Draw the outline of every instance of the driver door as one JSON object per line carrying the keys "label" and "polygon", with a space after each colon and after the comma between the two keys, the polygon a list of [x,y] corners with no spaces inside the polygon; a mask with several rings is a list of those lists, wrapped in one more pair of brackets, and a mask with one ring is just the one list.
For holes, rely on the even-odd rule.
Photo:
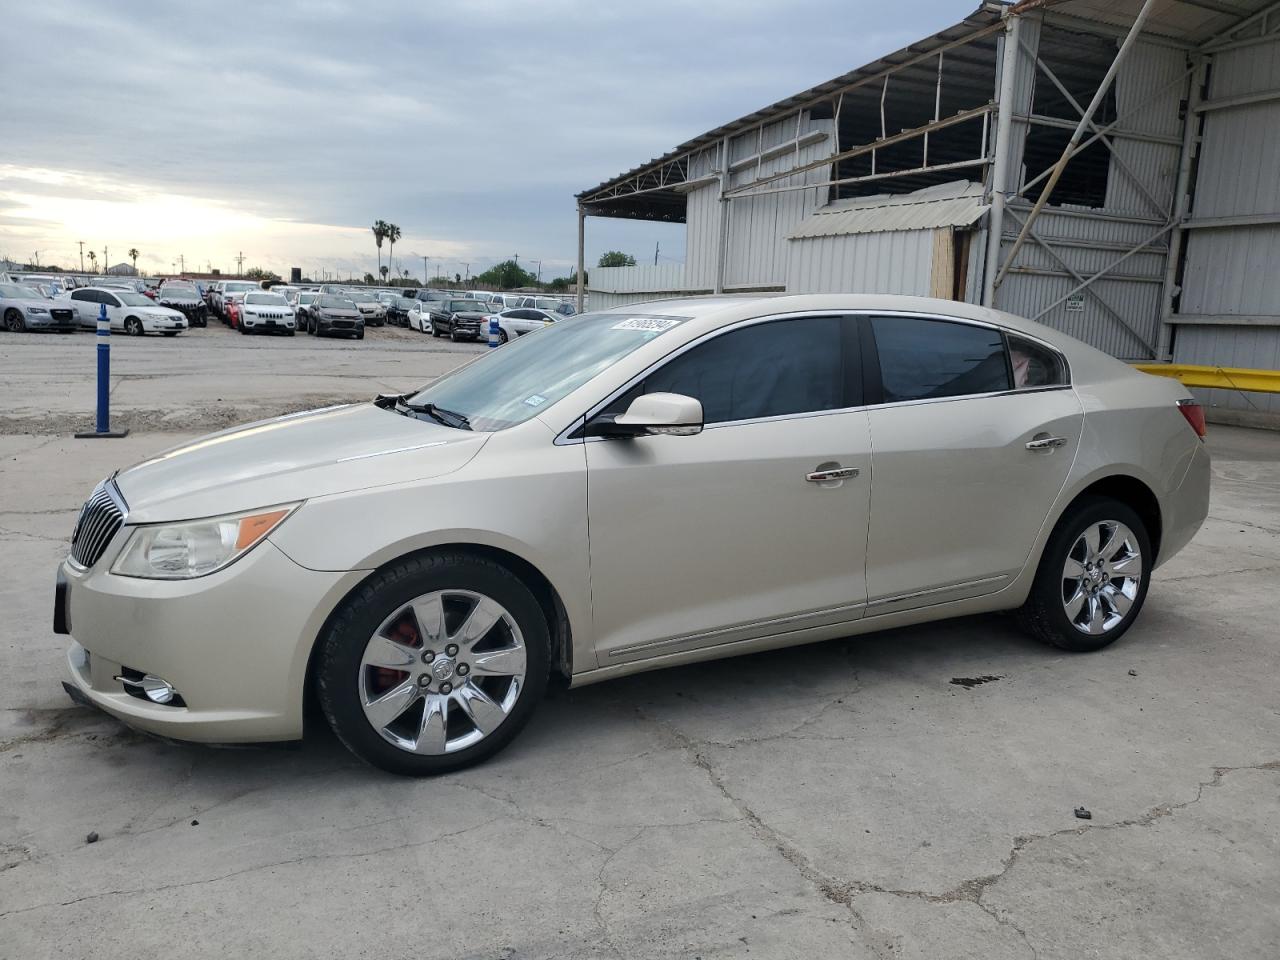
{"label": "driver door", "polygon": [[[596,439],[586,441],[592,608],[597,655],[601,666],[736,642],[788,635],[804,640],[802,630],[859,619],[866,601],[865,555],[871,475],[871,450],[867,412],[861,408],[860,359],[855,319],[817,315],[758,322],[724,331],[663,362],[602,412],[619,414],[641,393],[668,392],[694,397],[702,403],[705,426],[699,435]],[[846,468],[850,477],[823,482],[812,474]]]}

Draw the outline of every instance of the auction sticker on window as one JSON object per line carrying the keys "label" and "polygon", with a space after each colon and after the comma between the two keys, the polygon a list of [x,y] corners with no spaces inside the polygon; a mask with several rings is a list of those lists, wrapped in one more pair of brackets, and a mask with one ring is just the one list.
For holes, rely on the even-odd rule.
{"label": "auction sticker on window", "polygon": [[546,402],[546,398],[540,395],[533,395],[526,398],[523,402],[527,405],[534,407],[540,406]]}
{"label": "auction sticker on window", "polygon": [[623,320],[610,328],[614,330],[634,330],[648,332],[661,332],[679,324],[682,320],[674,318],[648,317],[636,317]]}

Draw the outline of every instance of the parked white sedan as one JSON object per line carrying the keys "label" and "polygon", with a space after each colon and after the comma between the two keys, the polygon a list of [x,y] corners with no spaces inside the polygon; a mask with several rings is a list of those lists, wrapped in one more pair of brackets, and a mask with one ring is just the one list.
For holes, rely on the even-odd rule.
{"label": "parked white sedan", "polygon": [[161,333],[167,336],[175,336],[188,328],[187,318],[179,311],[159,305],[146,296],[123,288],[83,287],[64,295],[60,300],[68,300],[75,306],[81,326],[96,327],[102,304],[106,306],[111,329],[140,337],[147,333]]}
{"label": "parked white sedan", "polygon": [[58,578],[54,630],[72,635],[69,693],[139,727],[175,738],[215,742],[281,740],[302,736],[304,704],[313,694],[342,742],[366,761],[402,774],[432,774],[476,763],[505,746],[528,721],[553,672],[579,685],[646,670],[958,616],[1012,609],[1032,634],[1067,651],[1096,651],[1122,636],[1139,616],[1154,569],[1185,546],[1206,516],[1210,477],[1200,409],[1177,382],[1149,376],[1051,329],[1005,314],[948,301],[884,296],[795,296],[772,299],[709,298],[648,303],[564,319],[439,378],[421,391],[238,427],[179,447],[104,479],[84,507]]}
{"label": "parked white sedan", "polygon": [[517,337],[540,329],[563,318],[558,314],[536,308],[529,307],[506,310],[496,314],[499,324],[499,342],[504,344]]}

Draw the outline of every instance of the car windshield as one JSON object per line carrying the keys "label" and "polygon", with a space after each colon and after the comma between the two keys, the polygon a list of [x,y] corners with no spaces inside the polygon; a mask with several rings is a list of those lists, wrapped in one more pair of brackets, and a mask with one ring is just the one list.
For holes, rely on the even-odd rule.
{"label": "car windshield", "polygon": [[485,305],[476,300],[467,299],[465,300],[455,300],[449,301],[448,311],[452,312],[483,312],[485,309]]}
{"label": "car windshield", "polygon": [[287,306],[287,302],[283,296],[269,293],[255,294],[246,294],[244,301],[247,304],[258,305]]}
{"label": "car windshield", "polygon": [[226,284],[223,288],[223,292],[243,292],[243,291],[260,289],[257,284],[246,282],[240,283],[232,282]]}
{"label": "car windshield", "polygon": [[346,298],[330,295],[322,296],[318,301],[318,306],[325,308],[354,310],[355,306],[354,302]]}
{"label": "car windshield", "polygon": [[37,290],[30,287],[12,284],[0,284],[0,295],[6,298],[27,299],[44,299],[41,294]]}
{"label": "car windshield", "polygon": [[195,288],[183,285],[167,285],[159,290],[159,295],[163,297],[180,298],[189,299],[198,297]]}
{"label": "car windshield", "polygon": [[112,292],[119,298],[123,305],[128,306],[153,306],[153,300],[137,293],[124,290],[113,290]]}
{"label": "car windshield", "polygon": [[624,313],[583,314],[543,328],[535,335],[524,336],[442,377],[411,398],[411,404],[430,404],[466,417],[472,429],[480,431],[502,430],[520,423],[540,413],[630,353],[688,319],[680,317],[629,316]]}
{"label": "car windshield", "polygon": [[298,294],[298,302],[304,304],[311,304],[316,298],[317,294],[306,292]]}
{"label": "car windshield", "polygon": [[407,309],[413,306],[417,302],[407,297],[396,297],[393,302],[396,307],[403,309]]}

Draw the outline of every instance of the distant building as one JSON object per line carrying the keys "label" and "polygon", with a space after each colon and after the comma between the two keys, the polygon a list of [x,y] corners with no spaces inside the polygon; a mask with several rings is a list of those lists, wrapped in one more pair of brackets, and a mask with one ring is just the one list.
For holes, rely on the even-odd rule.
{"label": "distant building", "polygon": [[106,269],[105,274],[113,276],[139,276],[138,271],[131,263],[121,262]]}

